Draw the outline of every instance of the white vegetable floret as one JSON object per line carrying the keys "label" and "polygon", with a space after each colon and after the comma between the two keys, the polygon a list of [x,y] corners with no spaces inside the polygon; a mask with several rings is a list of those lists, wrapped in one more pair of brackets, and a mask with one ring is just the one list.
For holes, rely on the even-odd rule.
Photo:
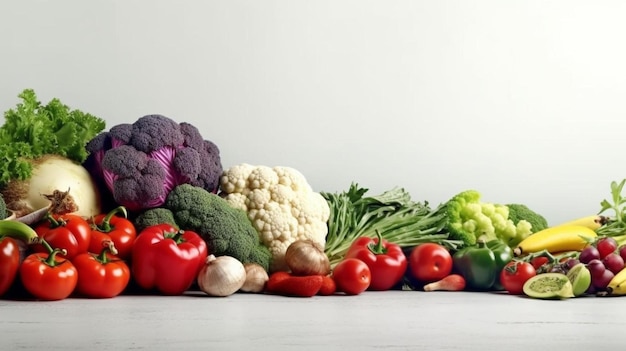
{"label": "white vegetable floret", "polygon": [[328,229],[327,224],[330,214],[330,208],[327,202],[320,193],[314,191],[302,173],[293,168],[280,166],[274,167],[262,166],[255,166],[243,163],[224,170],[220,182],[220,187],[223,197],[233,206],[245,210],[254,227],[258,232],[262,243],[267,246],[272,254],[271,271],[283,270],[287,269],[284,256],[288,246],[296,240],[307,239],[314,241],[324,247]]}

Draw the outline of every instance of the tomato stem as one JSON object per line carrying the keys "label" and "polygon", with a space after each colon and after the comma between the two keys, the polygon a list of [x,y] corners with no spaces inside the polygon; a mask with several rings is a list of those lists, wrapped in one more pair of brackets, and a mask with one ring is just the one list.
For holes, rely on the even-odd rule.
{"label": "tomato stem", "polygon": [[51,246],[44,238],[40,237],[37,240],[38,243],[42,245],[48,254],[51,255],[54,250]]}
{"label": "tomato stem", "polygon": [[47,259],[43,260],[45,264],[51,267],[53,267],[57,266],[56,258],[57,254],[65,255],[67,254],[67,250],[66,249],[52,248],[45,240],[41,239],[41,243],[44,247],[49,253]]}
{"label": "tomato stem", "polygon": [[48,211],[45,216],[44,219],[50,222],[50,228],[56,228],[61,226],[65,223],[61,220],[58,220],[54,218],[54,217],[50,211]]}
{"label": "tomato stem", "polygon": [[547,250],[543,250],[533,253],[527,255],[521,259],[517,259],[520,261],[529,262],[533,259],[539,257],[545,257],[548,259],[548,263],[553,263],[557,261],[557,258]]}
{"label": "tomato stem", "polygon": [[113,255],[117,255],[118,251],[115,247],[113,241],[109,240],[104,240],[102,243],[104,247],[103,249],[100,253],[96,258],[101,264],[105,264],[109,262],[110,261],[107,254],[109,253]]}
{"label": "tomato stem", "polygon": [[68,250],[64,249],[54,248],[45,240],[46,239],[40,238],[36,241],[43,246],[48,256],[45,260],[43,258],[42,260],[45,264],[51,267],[53,267],[57,265],[56,259],[55,259],[57,254],[66,255]]}
{"label": "tomato stem", "polygon": [[118,206],[118,207],[112,210],[105,216],[100,224],[100,225],[95,224],[98,230],[104,233],[107,233],[113,230],[114,228],[110,223],[111,220],[115,215],[120,214],[124,217],[122,218],[127,218],[127,211],[125,207],[123,206]]}

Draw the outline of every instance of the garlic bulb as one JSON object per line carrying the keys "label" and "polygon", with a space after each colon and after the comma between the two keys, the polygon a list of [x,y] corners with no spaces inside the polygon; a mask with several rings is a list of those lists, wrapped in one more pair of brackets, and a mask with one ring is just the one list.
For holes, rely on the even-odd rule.
{"label": "garlic bulb", "polygon": [[201,269],[197,278],[197,282],[200,289],[207,294],[213,296],[218,296],[223,297],[231,295],[238,291],[244,285],[246,278],[246,271],[243,264],[236,258],[229,256],[221,256],[217,257],[211,254],[206,258],[206,263]]}
{"label": "garlic bulb", "polygon": [[246,279],[244,284],[241,288],[242,292],[258,293],[263,292],[266,284],[269,279],[269,276],[266,270],[260,265],[256,263],[245,263],[244,267],[246,271]]}
{"label": "garlic bulb", "polygon": [[317,243],[311,240],[298,240],[290,244],[285,253],[285,262],[294,275],[327,275],[331,272],[330,263],[328,257],[325,253],[323,247]]}

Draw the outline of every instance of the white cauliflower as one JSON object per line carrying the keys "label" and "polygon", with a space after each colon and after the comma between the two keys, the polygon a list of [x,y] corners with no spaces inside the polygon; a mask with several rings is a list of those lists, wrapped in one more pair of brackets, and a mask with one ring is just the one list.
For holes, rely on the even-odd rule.
{"label": "white cauliflower", "polygon": [[259,235],[261,242],[268,247],[272,255],[270,271],[288,270],[284,258],[288,246],[296,240],[307,239],[314,241],[324,247],[328,230],[327,224],[330,214],[330,208],[327,202],[320,193],[314,191],[305,178],[298,170],[288,167],[281,167],[255,166],[243,163],[224,170],[220,180],[220,188],[222,196],[234,207],[242,209],[247,212],[248,216]]}

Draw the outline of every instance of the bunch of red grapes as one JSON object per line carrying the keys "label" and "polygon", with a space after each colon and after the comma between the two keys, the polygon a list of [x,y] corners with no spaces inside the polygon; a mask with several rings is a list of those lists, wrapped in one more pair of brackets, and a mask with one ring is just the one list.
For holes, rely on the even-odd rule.
{"label": "bunch of red grapes", "polygon": [[586,264],[591,274],[592,283],[588,292],[591,293],[605,291],[608,284],[615,275],[625,267],[626,255],[626,245],[619,246],[614,238],[610,237],[604,237],[582,250],[579,256],[579,261]]}

